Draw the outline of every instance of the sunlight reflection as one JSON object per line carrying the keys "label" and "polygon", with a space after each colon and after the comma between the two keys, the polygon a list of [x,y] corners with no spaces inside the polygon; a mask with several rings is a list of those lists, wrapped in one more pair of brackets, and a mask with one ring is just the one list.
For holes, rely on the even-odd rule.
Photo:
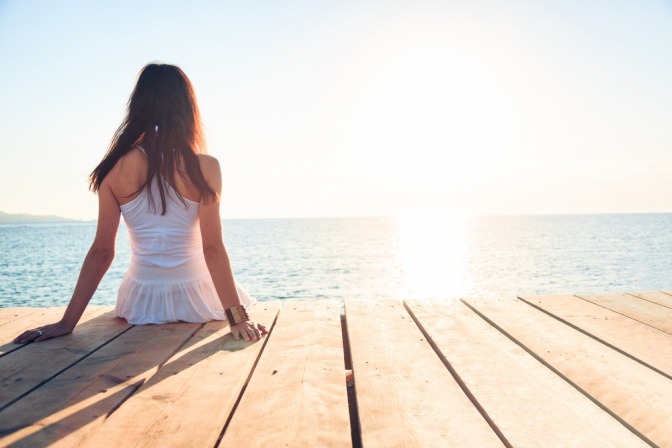
{"label": "sunlight reflection", "polygon": [[467,290],[469,281],[467,265],[467,225],[468,217],[463,215],[447,214],[416,214],[396,218],[404,277],[404,298],[435,298],[440,299],[457,298]]}

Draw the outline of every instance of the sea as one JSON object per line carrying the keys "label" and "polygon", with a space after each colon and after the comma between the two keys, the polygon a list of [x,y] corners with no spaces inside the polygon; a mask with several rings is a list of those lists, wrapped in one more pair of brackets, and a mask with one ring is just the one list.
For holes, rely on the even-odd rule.
{"label": "sea", "polygon": [[[453,300],[462,297],[497,298],[507,296],[662,290],[672,290],[672,214],[611,214],[606,215],[498,216],[421,215],[390,218],[340,218],[223,220],[225,242],[236,278],[257,300],[425,299]],[[32,306],[37,307],[66,305],[70,298],[83,260],[95,234],[96,223],[28,223],[24,224],[0,224],[0,307]],[[116,258],[90,302],[97,305],[114,304],[118,287],[130,263],[130,248],[127,230],[122,223],[118,232]]]}

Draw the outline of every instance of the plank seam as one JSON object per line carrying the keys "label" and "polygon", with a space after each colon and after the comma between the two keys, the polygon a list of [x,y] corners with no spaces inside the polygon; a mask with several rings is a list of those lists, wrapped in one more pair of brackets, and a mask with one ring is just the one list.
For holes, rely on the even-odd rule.
{"label": "plank seam", "polygon": [[117,410],[129,399],[134,395],[137,391],[146,381],[146,379],[142,379],[132,386],[128,394],[124,397],[115,405],[108,411],[105,417],[107,419]]}
{"label": "plank seam", "polygon": [[[201,323],[199,327],[198,327],[180,344],[157,366],[156,375],[160,369],[185,346],[189,341],[193,339],[196,334],[205,326],[205,323]],[[147,378],[150,379],[151,377]]]}
{"label": "plank seam", "polygon": [[672,307],[650,300],[644,297],[639,296],[633,293],[625,293],[636,298],[642,300],[670,309],[672,309]]}
{"label": "plank seam", "polygon": [[507,440],[505,436],[497,426],[481,405],[443,353],[410,308],[406,300],[404,300],[403,305],[419,329],[425,337],[425,339],[448,370],[463,392],[502,442],[508,448],[513,448],[513,445]]}
{"label": "plank seam", "polygon": [[352,382],[351,386],[348,384],[347,377],[345,379],[346,393],[348,400],[351,434],[351,439],[353,448],[361,448],[363,445],[361,431],[361,426],[357,400],[355,374],[352,364],[350,341],[347,326],[347,318],[345,314],[341,316],[341,326],[343,338],[344,367],[352,372]]}
{"label": "plank seam", "polygon": [[501,327],[478,310],[464,299],[460,300],[483,319],[501,333],[519,346],[539,362],[561,378],[595,404],[614,418],[620,423],[650,446],[654,448],[661,448],[611,410],[569,378],[546,361]]}
{"label": "plank seam", "polygon": [[33,387],[7,403],[3,406],[0,407],[0,412],[4,411],[8,407],[17,402],[56,377],[70,368],[87,358],[125,333],[135,326],[134,325],[130,326],[92,350],[87,354],[76,360]]}
{"label": "plank seam", "polygon": [[17,346],[1,354],[0,353],[0,358],[3,357],[28,345],[29,344],[16,344]]}
{"label": "plank seam", "polygon": [[[6,321],[1,324],[0,325],[3,325],[7,323],[15,322],[29,316],[36,314],[41,308],[35,308],[32,312],[28,313],[24,316],[14,319]],[[17,346],[8,351],[4,353],[0,353],[0,358],[29,345],[30,344],[17,344]],[[92,318],[96,316],[96,312],[100,315],[104,314],[107,311],[104,311],[104,307],[100,307],[99,311],[95,311]],[[46,313],[51,309],[57,309],[65,307],[47,307],[43,309]]]}
{"label": "plank seam", "polygon": [[265,337],[261,348],[246,378],[235,402],[232,407],[228,417],[215,443],[214,448],[218,448],[225,433],[237,409],[249,382],[255,370],[269,340],[276,324],[280,313],[281,313],[281,307],[277,312],[269,329],[268,333]]}
{"label": "plank seam", "polygon": [[667,291],[660,291],[660,292],[669,296],[672,296],[672,293]]}
{"label": "plank seam", "polygon": [[132,386],[128,394],[124,397],[114,406],[109,410],[105,417],[108,418],[135,394],[146,381],[150,380],[153,376],[158,374],[161,368],[174,356],[203,328],[205,324],[203,322],[169,354],[165,358],[161,363],[159,363],[153,375],[142,379]]}
{"label": "plank seam", "polygon": [[626,314],[610,308],[597,302],[594,302],[586,298],[582,297],[578,295],[573,296],[588,302],[602,307],[606,309],[614,312],[641,323],[650,327],[657,330],[667,334],[672,334],[666,331],[656,327],[648,323],[642,321]]}
{"label": "plank seam", "polygon": [[517,299],[535,308],[562,323],[578,331],[604,345],[639,363],[648,368],[665,377],[672,380],[672,375],[669,374],[653,366],[629,353],[589,332],[570,322],[552,313],[533,303],[528,301],[522,297],[518,296]]}

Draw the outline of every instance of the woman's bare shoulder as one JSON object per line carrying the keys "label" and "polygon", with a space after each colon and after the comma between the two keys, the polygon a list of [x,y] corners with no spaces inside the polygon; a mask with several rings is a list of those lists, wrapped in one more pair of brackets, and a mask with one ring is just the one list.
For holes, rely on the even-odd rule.
{"label": "woman's bare shoulder", "polygon": [[220,165],[218,159],[211,155],[207,154],[197,154],[198,158],[201,165],[202,166]]}
{"label": "woman's bare shoulder", "polygon": [[221,191],[222,185],[222,181],[221,170],[219,162],[215,157],[205,154],[200,154],[198,155],[201,171],[204,179],[217,194]]}
{"label": "woman's bare shoulder", "polygon": [[213,156],[206,154],[199,154],[198,157],[201,169],[205,177],[207,178],[211,176],[220,176],[220,165],[218,160]]}
{"label": "woman's bare shoulder", "polygon": [[146,177],[147,167],[147,160],[145,155],[140,149],[136,147],[120,158],[110,172],[109,177],[110,182],[118,188],[125,190],[129,188],[136,189],[143,184]]}

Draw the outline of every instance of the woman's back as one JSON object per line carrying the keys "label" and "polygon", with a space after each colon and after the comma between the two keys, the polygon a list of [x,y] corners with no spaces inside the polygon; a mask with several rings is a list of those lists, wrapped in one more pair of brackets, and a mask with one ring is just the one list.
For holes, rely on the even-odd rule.
{"label": "woman's back", "polygon": [[163,183],[163,179],[155,179],[151,186],[153,202],[145,189],[134,199],[120,207],[125,222],[129,232],[132,255],[131,264],[152,267],[171,268],[192,262],[203,257],[203,251],[198,218],[199,203],[184,198],[183,204],[176,195],[175,189],[164,182],[167,206],[165,214],[160,214],[160,206],[155,199],[159,197],[158,181]]}
{"label": "woman's back", "polygon": [[[132,252],[131,264],[139,266],[171,268],[194,262],[204,256],[198,219],[199,203],[180,193],[161,178],[157,176],[147,189],[143,189],[134,198],[122,197],[126,202],[121,203],[120,208],[129,232]],[[134,152],[141,152],[139,158],[137,153],[119,161],[119,173],[112,173],[122,176],[121,182],[116,182],[116,188],[127,193],[133,193],[144,184],[146,176],[146,162],[141,150]],[[166,200],[166,211],[162,214],[160,198],[159,182],[163,182],[164,192]],[[180,179],[179,175],[174,177]]]}

